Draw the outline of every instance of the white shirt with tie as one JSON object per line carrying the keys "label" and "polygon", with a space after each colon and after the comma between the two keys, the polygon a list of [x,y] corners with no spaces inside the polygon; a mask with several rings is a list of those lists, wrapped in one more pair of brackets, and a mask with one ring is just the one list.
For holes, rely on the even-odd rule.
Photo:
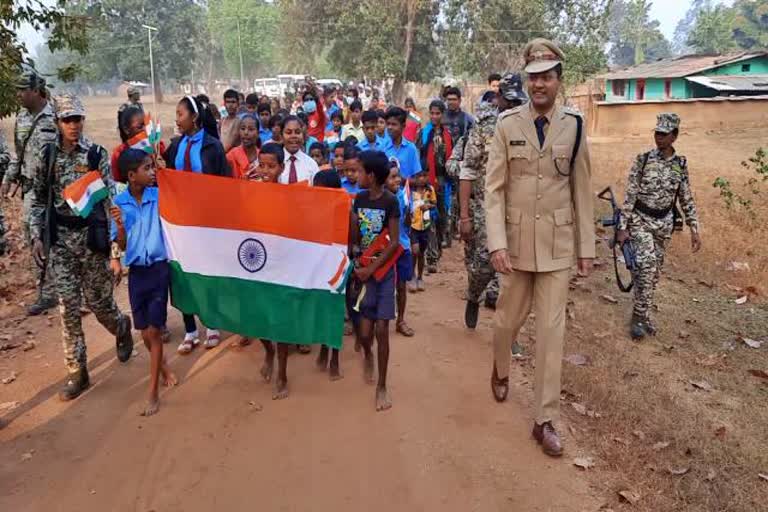
{"label": "white shirt with tie", "polygon": [[317,163],[307,154],[300,150],[293,154],[285,150],[284,170],[280,176],[278,182],[282,184],[289,184],[290,182],[292,159],[295,159],[294,163],[296,170],[296,182],[308,181],[310,186],[312,185],[314,176],[319,170]]}

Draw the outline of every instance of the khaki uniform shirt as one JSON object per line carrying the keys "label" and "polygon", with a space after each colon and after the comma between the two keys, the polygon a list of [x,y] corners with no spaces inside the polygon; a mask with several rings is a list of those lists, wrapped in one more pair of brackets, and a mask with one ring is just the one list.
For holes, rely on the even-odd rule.
{"label": "khaki uniform shirt", "polygon": [[571,159],[576,142],[577,122],[572,111],[558,106],[551,112],[544,146],[540,147],[534,123],[536,115],[528,104],[503,113],[498,120],[494,136],[490,143],[488,164],[486,171],[486,193],[485,204],[489,252],[507,248],[513,267],[517,270],[533,272],[548,272],[567,269],[575,263],[576,258],[595,258],[595,247],[593,200],[589,152],[584,128],[582,132],[579,150],[571,172]]}

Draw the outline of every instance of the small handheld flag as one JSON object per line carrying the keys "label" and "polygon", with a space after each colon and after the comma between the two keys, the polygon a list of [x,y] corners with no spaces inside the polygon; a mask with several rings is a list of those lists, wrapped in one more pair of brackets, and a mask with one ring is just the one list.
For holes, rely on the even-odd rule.
{"label": "small handheld flag", "polygon": [[63,190],[62,195],[73,212],[85,219],[91,212],[94,206],[108,196],[108,190],[103,181],[101,175],[98,171],[90,171],[76,181],[72,183]]}

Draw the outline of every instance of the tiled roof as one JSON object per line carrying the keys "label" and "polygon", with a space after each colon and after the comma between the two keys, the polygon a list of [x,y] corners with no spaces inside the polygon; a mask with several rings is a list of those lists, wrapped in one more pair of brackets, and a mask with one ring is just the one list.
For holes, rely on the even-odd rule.
{"label": "tiled roof", "polygon": [[768,93],[768,75],[724,75],[700,76],[694,76],[686,77],[686,80],[703,85],[709,88],[724,92],[730,91],[753,92],[764,92]]}
{"label": "tiled roof", "polygon": [[727,55],[691,55],[674,58],[662,59],[611,72],[600,77],[609,80],[648,78],[681,78],[732,63],[768,55],[768,52],[745,52]]}

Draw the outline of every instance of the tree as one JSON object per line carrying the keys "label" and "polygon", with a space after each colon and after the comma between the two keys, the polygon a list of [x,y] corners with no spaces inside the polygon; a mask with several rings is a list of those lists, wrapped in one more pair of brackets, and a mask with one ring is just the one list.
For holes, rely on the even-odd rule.
{"label": "tree", "polygon": [[736,43],[733,38],[733,26],[735,17],[735,13],[732,9],[722,6],[704,9],[699,14],[695,26],[689,35],[687,43],[699,53],[726,53],[736,47]]}
{"label": "tree", "polygon": [[[11,84],[17,79],[21,64],[28,61],[28,50],[18,36],[20,27],[26,23],[36,30],[48,30],[50,34],[47,44],[50,51],[70,49],[82,55],[87,51],[88,43],[86,36],[88,25],[88,16],[70,16],[64,11],[65,0],[46,2],[39,0],[19,0],[15,1],[3,1],[0,7],[0,85],[0,117],[5,117],[18,109],[15,89]],[[76,72],[76,67],[69,65],[56,70],[58,76],[63,79],[70,79]]]}
{"label": "tree", "polygon": [[680,55],[692,53],[694,50],[688,43],[689,34],[695,26],[698,17],[701,10],[712,8],[712,0],[693,0],[684,18],[679,21],[676,27],[673,38],[672,46],[674,53]]}
{"label": "tree", "polygon": [[736,0],[733,7],[735,12],[733,36],[735,40],[740,47],[746,49],[768,49],[768,0]]}
{"label": "tree", "polygon": [[613,63],[620,66],[629,66],[670,56],[671,50],[669,43],[659,29],[659,21],[651,20],[649,14],[651,5],[648,0],[616,0],[612,6],[609,25],[609,40],[611,44],[610,58]]}
{"label": "tree", "polygon": [[259,75],[266,75],[275,71],[275,45],[280,14],[276,6],[263,0],[209,0],[208,27],[213,38],[220,43],[228,73],[232,76],[240,76],[240,56],[242,52],[244,75],[254,79]]}

